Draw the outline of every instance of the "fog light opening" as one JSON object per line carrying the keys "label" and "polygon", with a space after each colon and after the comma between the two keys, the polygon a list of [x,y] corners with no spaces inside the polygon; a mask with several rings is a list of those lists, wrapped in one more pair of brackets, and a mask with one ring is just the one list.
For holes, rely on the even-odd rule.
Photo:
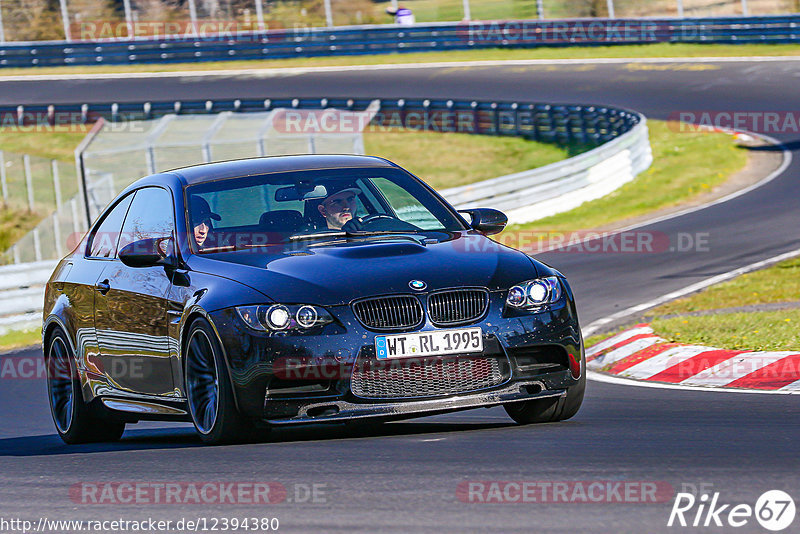
{"label": "fog light opening", "polygon": [[534,395],[540,393],[543,389],[542,384],[529,384],[521,387],[521,390],[525,393],[530,395]]}
{"label": "fog light opening", "polygon": [[321,406],[316,406],[311,408],[307,410],[307,415],[310,417],[318,417],[331,416],[335,415],[339,413],[339,407],[335,405],[325,405]]}

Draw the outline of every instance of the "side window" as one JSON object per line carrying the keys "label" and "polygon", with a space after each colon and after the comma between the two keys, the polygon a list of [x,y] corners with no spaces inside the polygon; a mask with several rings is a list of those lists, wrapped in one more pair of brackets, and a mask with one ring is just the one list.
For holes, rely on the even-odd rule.
{"label": "side window", "polygon": [[97,229],[91,237],[89,248],[89,257],[100,258],[116,258],[117,246],[119,240],[121,228],[132,199],[134,195],[130,194],[121,201],[111,210],[100,224]]}
{"label": "side window", "polygon": [[123,226],[119,245],[120,249],[129,243],[143,239],[172,237],[174,229],[174,210],[172,198],[169,192],[156,186],[137,190]]}

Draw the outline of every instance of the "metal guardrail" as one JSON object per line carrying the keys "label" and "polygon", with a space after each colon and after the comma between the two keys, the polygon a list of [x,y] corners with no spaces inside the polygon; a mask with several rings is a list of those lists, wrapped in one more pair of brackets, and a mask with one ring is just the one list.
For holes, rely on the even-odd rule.
{"label": "metal guardrail", "polygon": [[0,47],[0,67],[164,63],[285,58],[487,48],[528,48],[544,46],[586,46],[615,44],[680,43],[793,43],[800,39],[800,15],[697,18],[526,20],[418,24],[413,26],[382,25],[329,28],[301,28],[290,30],[272,30],[193,38],[82,41],[76,42],[48,41],[6,44]]}
{"label": "metal guardrail", "polygon": [[[569,209],[586,200],[603,196],[648,167],[652,161],[645,118],[637,113],[612,107],[466,100],[400,100],[378,100],[380,106],[369,127],[381,129],[396,128],[489,135],[515,136],[562,145],[587,145],[596,147],[578,156],[542,168],[443,191],[444,196],[459,207],[480,203],[508,211],[511,222],[522,222]],[[174,113],[260,112],[276,108],[315,110],[334,108],[362,111],[375,106],[375,99],[287,99],[81,104],[0,108],[0,113],[14,111],[22,122],[41,113],[68,113],[89,121],[101,117],[107,120],[154,118]],[[53,261],[0,267],[0,333],[11,326],[30,325],[40,319],[43,287],[53,267]],[[85,178],[82,191],[86,191]]]}
{"label": "metal guardrail", "polygon": [[51,274],[57,262],[52,261],[35,262],[16,265],[0,266],[0,335],[11,329],[16,330],[41,325],[44,294],[44,286]]}
{"label": "metal guardrail", "polygon": [[645,117],[640,116],[640,120],[632,129],[621,136],[588,152],[544,167],[441,191],[442,196],[459,209],[488,206],[505,212],[511,224],[521,224],[573,209],[583,203],[606,195],[633,179],[650,166],[653,160]]}

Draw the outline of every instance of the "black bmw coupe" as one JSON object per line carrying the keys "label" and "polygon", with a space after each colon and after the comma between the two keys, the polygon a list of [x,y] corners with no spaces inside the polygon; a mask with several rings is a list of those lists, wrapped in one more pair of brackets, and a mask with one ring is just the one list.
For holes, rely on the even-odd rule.
{"label": "black bmw coupe", "polygon": [[315,155],[260,158],[187,167],[146,177],[127,188],[110,204],[76,248],[58,264],[46,288],[43,331],[50,406],[57,432],[68,443],[120,439],[126,424],[148,419],[192,421],[205,443],[241,440],[257,429],[299,424],[395,419],[501,405],[517,423],[557,421],[573,417],[584,400],[585,358],[573,295],[565,278],[557,271],[485,236],[501,232],[508,219],[491,208],[457,211],[426,184],[393,163],[376,157]]}

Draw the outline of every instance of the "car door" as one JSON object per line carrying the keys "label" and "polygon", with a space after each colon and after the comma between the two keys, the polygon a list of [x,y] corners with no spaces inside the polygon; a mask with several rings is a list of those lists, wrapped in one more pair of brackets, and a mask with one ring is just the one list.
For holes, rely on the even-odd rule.
{"label": "car door", "polygon": [[70,281],[64,285],[64,292],[67,296],[74,314],[74,321],[76,348],[78,356],[78,365],[85,370],[90,381],[92,389],[97,393],[102,393],[106,375],[100,355],[95,329],[94,314],[95,296],[97,292],[96,285],[105,269],[116,257],[117,247],[122,226],[133,196],[129,194],[107,209],[89,238],[84,257],[76,259],[76,263],[70,271]]}
{"label": "car door", "polygon": [[[101,357],[107,380],[117,390],[149,395],[176,396],[171,366],[168,333],[167,300],[171,284],[169,271],[163,266],[129,268],[116,258],[107,264],[97,283],[98,290],[95,296],[95,326]],[[170,191],[159,187],[145,187],[136,192],[123,224],[118,250],[129,243],[147,238],[174,238],[175,225],[173,200]]]}

